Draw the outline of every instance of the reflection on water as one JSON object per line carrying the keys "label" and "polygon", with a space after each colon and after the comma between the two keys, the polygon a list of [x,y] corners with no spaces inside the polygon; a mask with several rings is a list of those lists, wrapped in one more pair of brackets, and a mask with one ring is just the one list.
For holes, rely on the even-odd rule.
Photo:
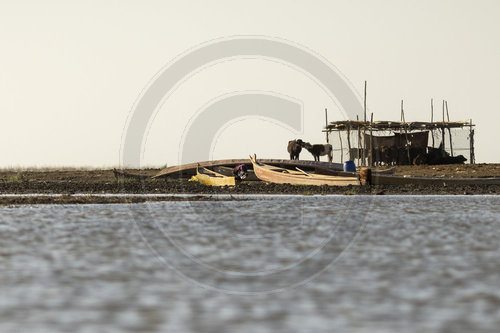
{"label": "reflection on water", "polygon": [[497,331],[500,319],[500,198],[492,196],[424,196],[420,197],[318,196],[266,196],[247,201],[203,202],[162,202],[128,205],[73,205],[0,208],[0,331],[116,331],[221,332],[352,332],[448,332]]}

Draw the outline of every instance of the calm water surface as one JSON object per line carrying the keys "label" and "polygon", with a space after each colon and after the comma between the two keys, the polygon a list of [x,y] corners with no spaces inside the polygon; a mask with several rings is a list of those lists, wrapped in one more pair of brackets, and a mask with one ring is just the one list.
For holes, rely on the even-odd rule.
{"label": "calm water surface", "polygon": [[109,331],[220,332],[498,332],[500,328],[500,196],[248,196],[236,201],[210,202],[163,202],[128,205],[49,205],[0,208],[0,332],[105,332]]}

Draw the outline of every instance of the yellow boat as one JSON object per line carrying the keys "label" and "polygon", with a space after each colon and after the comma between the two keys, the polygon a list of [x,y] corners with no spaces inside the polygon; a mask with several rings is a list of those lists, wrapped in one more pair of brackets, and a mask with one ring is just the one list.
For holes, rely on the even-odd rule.
{"label": "yellow boat", "polygon": [[223,175],[205,168],[197,168],[197,176],[196,174],[197,181],[205,185],[214,186],[235,186],[235,177],[231,177]]}

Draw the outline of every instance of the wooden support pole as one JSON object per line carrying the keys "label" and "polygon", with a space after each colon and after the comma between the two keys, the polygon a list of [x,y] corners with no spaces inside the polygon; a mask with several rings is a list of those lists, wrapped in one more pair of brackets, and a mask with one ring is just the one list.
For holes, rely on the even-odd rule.
{"label": "wooden support pole", "polygon": [[[400,120],[402,123],[403,119],[403,109],[404,103],[403,105],[403,100],[401,100],[401,104],[400,115]],[[402,134],[402,130],[400,126],[400,134]]]}
{"label": "wooden support pole", "polygon": [[[400,113],[400,122],[404,121],[403,120],[403,112],[404,104],[403,100],[401,100]],[[400,162],[399,159],[400,151],[400,147],[398,147],[398,151],[397,158],[398,162],[396,163],[403,163],[403,159],[402,157]],[[403,130],[401,126],[400,125],[399,130],[400,137],[402,136]],[[398,144],[400,145],[401,143],[399,142]]]}
{"label": "wooden support pole", "polygon": [[365,79],[364,86],[364,119],[363,132],[362,159],[362,166],[366,166],[366,157],[367,159],[366,152],[367,147],[366,138],[366,133],[367,113],[367,82]]}
{"label": "wooden support pole", "polygon": [[[339,130],[339,134],[340,148],[340,162],[343,163],[344,155],[343,147],[343,143],[341,135],[341,133]],[[333,155],[333,152],[332,153]]]}
{"label": "wooden support pole", "polygon": [[328,119],[327,108],[325,108],[325,130],[326,138],[326,142],[329,143],[329,138],[328,123]]}
{"label": "wooden support pole", "polygon": [[445,145],[445,129],[443,125],[441,128],[442,141],[441,146],[442,144],[442,151],[444,157]]}
{"label": "wooden support pole", "polygon": [[443,100],[442,103],[442,121],[444,124],[445,120],[445,100]]}
{"label": "wooden support pole", "polygon": [[373,113],[371,113],[370,128],[370,144],[369,161],[369,165],[372,166],[373,166],[373,161],[374,163],[373,156],[374,149],[373,146]]}
{"label": "wooden support pole", "polygon": [[444,125],[445,119],[444,115],[445,109],[445,102],[443,99],[442,108],[442,124],[441,129],[442,133],[442,146],[443,154],[444,156],[445,146],[445,129]]}
{"label": "wooden support pole", "polygon": [[[361,158],[363,154],[361,152],[361,133],[359,125],[358,128],[358,141],[357,154],[358,166],[362,165],[361,164]],[[357,120],[359,121],[359,116],[357,116]]]}
{"label": "wooden support pole", "polygon": [[[451,128],[448,127],[449,136],[450,148],[450,152],[452,157],[454,156],[453,151],[452,137]],[[447,101],[445,101],[446,111],[447,117],[447,121],[449,124],[450,120],[449,117],[448,106]]]}
{"label": "wooden support pole", "polygon": [[431,98],[431,124],[433,121],[433,98]]}
{"label": "wooden support pole", "polygon": [[362,166],[366,166],[367,164],[366,159],[367,161],[368,156],[367,149],[366,134],[366,130],[367,122],[364,122],[363,125],[363,129],[362,148]]}
{"label": "wooden support pole", "polygon": [[408,162],[411,166],[411,163],[412,165],[410,155],[408,135],[407,131],[407,127],[405,119],[403,106],[403,102],[402,100],[401,107],[401,120],[402,120],[405,133],[405,139],[406,143],[405,145],[407,153]]}
{"label": "wooden support pole", "polygon": [[367,82],[365,79],[364,86],[364,122],[368,121],[367,120],[366,116],[367,114],[366,115],[367,109],[366,105],[367,99]]}
{"label": "wooden support pole", "polygon": [[362,152],[363,158],[363,166],[367,165],[366,164],[366,88],[367,84],[365,79],[365,91],[363,101],[363,108],[365,117],[364,118],[365,124],[364,122],[363,131],[363,154]]}
{"label": "wooden support pole", "polygon": [[[433,149],[435,146],[434,134],[434,130],[432,129],[431,128],[432,144]],[[433,100],[431,97],[431,124],[433,121]]]}
{"label": "wooden support pole", "polygon": [[405,101],[401,100],[401,108],[400,117],[400,121],[403,122],[403,116],[404,102]]}
{"label": "wooden support pole", "polygon": [[474,143],[474,131],[472,123],[472,119],[470,119],[470,124],[469,129],[470,133],[469,134],[470,152],[470,159],[469,163],[471,164],[475,164],[475,160]]}
{"label": "wooden support pole", "polygon": [[351,158],[350,154],[351,148],[350,132],[351,130],[350,125],[348,125],[347,130],[347,135],[348,151],[349,161]]}

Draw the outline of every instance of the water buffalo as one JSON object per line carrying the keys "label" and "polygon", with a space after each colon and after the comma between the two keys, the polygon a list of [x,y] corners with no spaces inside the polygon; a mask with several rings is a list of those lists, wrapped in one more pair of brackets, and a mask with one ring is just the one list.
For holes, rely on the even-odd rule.
{"label": "water buffalo", "polygon": [[332,162],[333,158],[332,152],[333,153],[332,145],[330,144],[316,144],[312,145],[308,142],[304,142],[306,143],[303,143],[303,147],[309,151],[313,156],[315,161],[320,161],[320,156],[328,155],[328,158],[329,162]]}
{"label": "water buffalo", "polygon": [[397,164],[398,158],[398,148],[394,146],[382,146],[381,149],[382,161],[387,165],[393,165]]}
{"label": "water buffalo", "polygon": [[302,149],[304,143],[303,142],[301,139],[295,139],[297,140],[292,140],[288,142],[288,145],[287,150],[290,155],[290,159],[293,160],[299,160],[299,155]]}
{"label": "water buffalo", "polygon": [[442,143],[438,148],[427,147],[427,153],[422,153],[417,156],[414,160],[414,164],[426,164],[430,165],[449,164],[463,164],[467,159],[462,155],[454,156],[450,156],[450,154],[443,149]]}
{"label": "water buffalo", "polygon": [[460,155],[456,156],[449,156],[442,161],[442,164],[464,164],[465,161],[467,161],[467,157],[466,159],[463,155]]}
{"label": "water buffalo", "polygon": [[396,164],[400,165],[423,164],[421,158],[420,154],[421,155],[426,153],[426,149],[421,147],[399,147],[397,151],[397,155]]}
{"label": "water buffalo", "polygon": [[349,151],[349,160],[355,161],[353,160],[357,159],[362,159],[363,155],[363,148],[350,148]]}

